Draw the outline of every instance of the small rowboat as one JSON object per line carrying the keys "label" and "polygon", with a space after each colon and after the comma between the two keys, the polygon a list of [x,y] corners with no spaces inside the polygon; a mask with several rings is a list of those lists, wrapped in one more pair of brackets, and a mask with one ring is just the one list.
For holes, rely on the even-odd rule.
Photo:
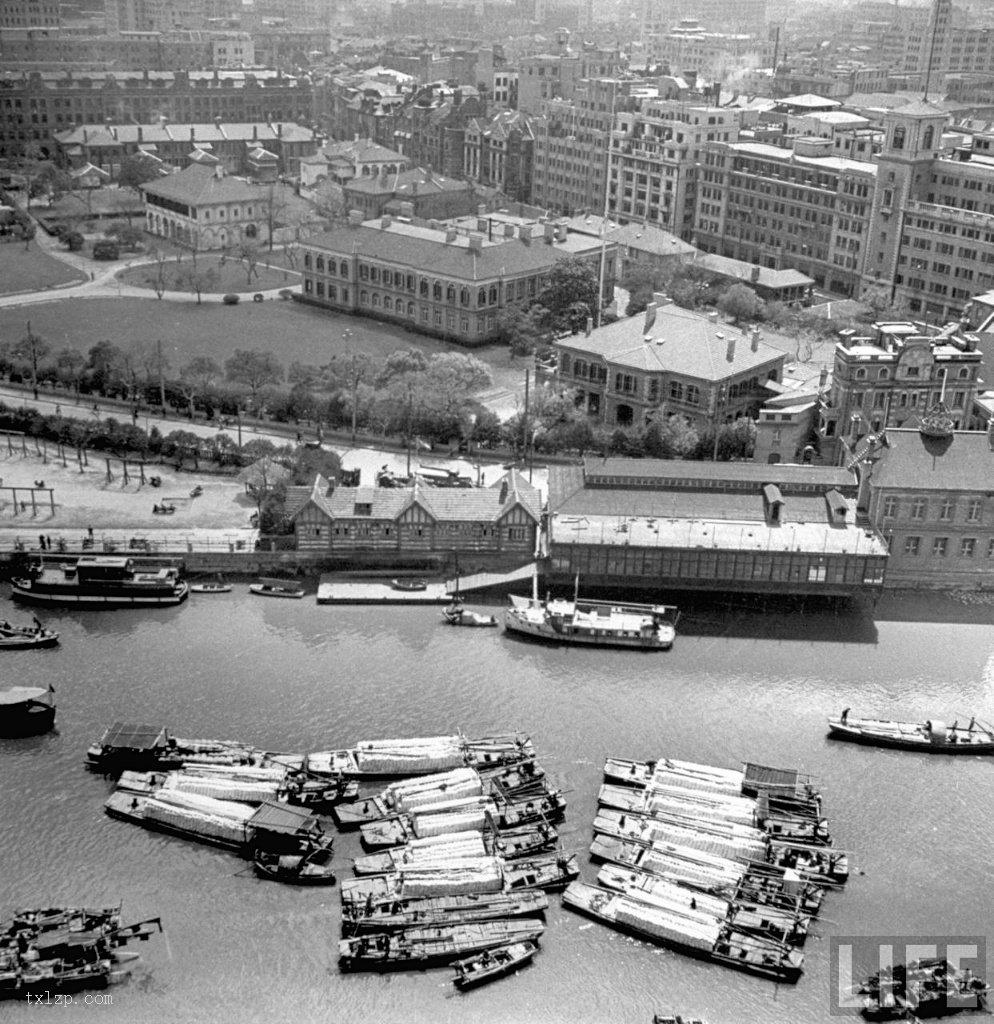
{"label": "small rowboat", "polygon": [[231,584],[218,582],[206,582],[202,583],[196,583],[190,584],[189,590],[194,593],[214,594],[221,593],[227,593],[231,592],[233,588]]}
{"label": "small rowboat", "polygon": [[538,943],[529,939],[519,942],[494,948],[455,962],[454,966],[456,974],[453,980],[455,986],[461,990],[469,989],[507,975],[524,966],[531,961],[538,951]]}
{"label": "small rowboat", "polygon": [[444,621],[451,625],[471,627],[498,627],[498,619],[492,615],[486,615],[464,608],[460,605],[455,604],[445,608],[442,613]]}
{"label": "small rowboat", "polygon": [[412,579],[408,580],[398,579],[391,579],[390,584],[391,588],[399,591],[414,592],[423,591],[427,590],[427,581],[420,579]]}
{"label": "small rowboat", "polygon": [[59,633],[55,631],[46,629],[39,625],[35,626],[15,626],[5,622],[0,624],[0,649],[21,649],[42,648],[54,646],[59,643]]}
{"label": "small rowboat", "polygon": [[332,861],[332,848],[328,846],[321,846],[308,853],[284,854],[260,850],[256,851],[254,858],[254,868],[256,875],[262,878],[283,883],[299,885],[331,885],[335,883]]}
{"label": "small rowboat", "polygon": [[250,584],[249,588],[252,593],[263,596],[303,599],[305,593],[303,585],[297,581],[283,579],[265,578],[256,583]]}

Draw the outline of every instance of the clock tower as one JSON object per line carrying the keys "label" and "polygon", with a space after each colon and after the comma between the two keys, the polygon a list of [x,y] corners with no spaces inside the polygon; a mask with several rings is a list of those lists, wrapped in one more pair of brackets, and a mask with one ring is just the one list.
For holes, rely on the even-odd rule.
{"label": "clock tower", "polygon": [[916,100],[905,106],[887,113],[883,118],[884,142],[877,161],[877,177],[868,229],[862,286],[863,294],[882,288],[888,299],[894,302],[899,296],[900,289],[896,281],[903,226],[909,202],[924,199],[929,190],[932,164],[939,158],[942,132],[948,118],[945,111],[923,100]]}

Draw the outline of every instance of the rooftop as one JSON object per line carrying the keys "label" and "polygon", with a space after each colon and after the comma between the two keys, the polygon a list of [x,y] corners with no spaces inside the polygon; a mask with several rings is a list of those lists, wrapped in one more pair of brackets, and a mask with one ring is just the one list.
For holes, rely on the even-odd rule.
{"label": "rooftop", "polygon": [[228,176],[217,177],[216,167],[192,164],[178,172],[142,185],[143,193],[177,201],[193,206],[260,200],[264,197],[262,190],[242,179]]}
{"label": "rooftop", "polygon": [[564,257],[599,250],[599,241],[588,237],[568,234],[564,241],[549,244],[541,237],[526,244],[518,238],[491,240],[480,238],[480,252],[472,252],[470,235],[456,233],[452,240],[447,240],[445,228],[437,229],[413,224],[397,219],[383,218],[354,226],[344,226],[308,238],[305,243],[306,248],[328,251],[341,255],[358,255],[469,282],[491,280],[500,276],[543,271]]}
{"label": "rooftop", "polygon": [[651,326],[646,327],[647,313],[627,318],[597,329],[587,336],[579,335],[563,339],[556,344],[562,350],[602,359],[606,362],[647,371],[668,372],[684,377],[708,381],[721,381],[754,369],[763,371],[776,365],[782,366],[792,346],[787,339],[783,339],[783,350],[759,341],[756,350],[752,349],[753,339],[740,328],[703,314],[669,304],[658,308]]}
{"label": "rooftop", "polygon": [[872,470],[871,485],[878,488],[913,488],[920,491],[971,492],[994,490],[994,449],[986,431],[954,431],[951,443],[936,443],[924,437],[915,429],[887,428],[885,446],[881,448],[879,458]]}

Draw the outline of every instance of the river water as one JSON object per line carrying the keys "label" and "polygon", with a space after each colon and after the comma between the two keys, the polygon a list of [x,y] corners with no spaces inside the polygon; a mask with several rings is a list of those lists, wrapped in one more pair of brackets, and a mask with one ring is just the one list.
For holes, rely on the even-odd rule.
{"label": "river water", "polygon": [[[871,612],[786,614],[733,611],[686,615],[674,649],[665,653],[560,649],[510,639],[499,630],[458,630],[442,626],[437,608],[333,607],[256,598],[241,584],[232,595],[195,596],[174,610],[45,613],[46,623],[63,633],[58,650],[3,653],[3,680],[57,688],[59,732],[27,740],[0,740],[0,914],[33,903],[124,903],[126,920],[162,915],[166,934],[138,947],[143,959],[127,983],[109,990],[113,1005],[62,1007],[7,1005],[4,1018],[21,1024],[57,1014],[59,1020],[125,1024],[375,1022],[386,1024],[648,1024],[655,1010],[697,1014],[710,1024],[805,1024],[830,1020],[830,935],[983,935],[994,917],[994,759],[938,758],[858,747],[825,739],[825,717],[850,704],[854,713],[896,718],[994,717],[994,609],[888,598]],[[306,890],[259,881],[228,853],[143,831],[102,814],[108,782],[83,770],[84,750],[114,718],[167,725],[181,735],[240,739],[276,750],[320,749],[391,736],[522,730],[531,735],[541,762],[571,801],[561,832],[566,849],[580,853],[587,881],[597,876],[586,855],[605,756],[674,757],[733,767],[746,759],[799,768],[816,777],[837,844],[854,852],[855,875],[843,892],[830,894],[806,948],[806,972],[797,986],[779,986],[636,941],[564,909],[553,895],[540,955],[526,971],[471,993],[455,996],[449,972],[340,975],[336,967],[339,888]],[[348,833],[335,846],[343,873],[360,846]],[[2,616],[25,621],[28,613],[8,607]]]}

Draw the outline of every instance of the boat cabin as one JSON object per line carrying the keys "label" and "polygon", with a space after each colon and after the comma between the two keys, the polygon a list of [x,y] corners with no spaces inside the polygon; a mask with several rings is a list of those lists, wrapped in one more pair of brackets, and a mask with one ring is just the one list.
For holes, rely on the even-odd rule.
{"label": "boat cabin", "polygon": [[99,744],[104,754],[111,756],[120,752],[149,752],[166,748],[170,741],[166,728],[143,724],[135,724],[115,721],[105,732]]}
{"label": "boat cabin", "polygon": [[296,807],[270,802],[263,802],[247,822],[247,833],[251,835],[255,849],[278,853],[298,852],[304,845],[317,845],[328,841],[320,821],[313,812]]}

